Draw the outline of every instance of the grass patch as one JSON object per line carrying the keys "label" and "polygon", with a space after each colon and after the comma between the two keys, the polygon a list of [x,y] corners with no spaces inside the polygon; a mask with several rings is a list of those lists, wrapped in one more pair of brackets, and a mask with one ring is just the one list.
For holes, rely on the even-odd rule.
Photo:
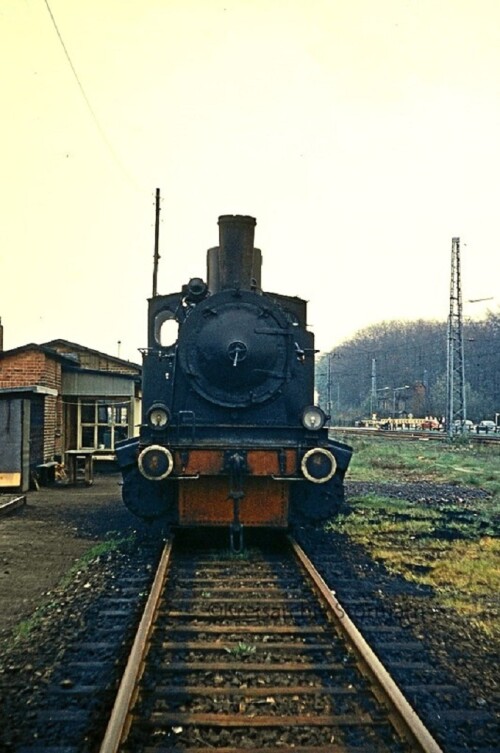
{"label": "grass patch", "polygon": [[63,588],[73,581],[76,574],[85,572],[94,561],[102,556],[118,551],[124,552],[132,550],[136,545],[136,536],[133,534],[125,538],[118,538],[112,537],[95,545],[82,555],[78,561],[71,567],[58,585]]}
{"label": "grass patch", "polygon": [[500,500],[500,453],[497,445],[480,445],[469,442],[462,444],[453,444],[446,442],[429,441],[387,440],[376,438],[365,439],[356,437],[349,441],[355,450],[348,472],[348,479],[371,482],[404,481],[428,480],[433,482],[466,485],[483,488]]}
{"label": "grass patch", "polygon": [[411,581],[432,586],[440,603],[455,610],[493,638],[500,641],[499,609],[500,573],[500,454],[497,447],[458,443],[391,441],[372,438],[368,440],[355,438],[352,443],[355,450],[349,471],[349,479],[380,484],[425,481],[483,489],[491,495],[452,503],[437,499],[418,502],[371,493],[350,498],[350,512],[329,522],[325,528],[346,534],[364,547],[389,570]]}
{"label": "grass patch", "polygon": [[252,656],[256,653],[256,645],[250,644],[243,642],[239,642],[237,645],[230,648],[228,647],[224,647],[224,650],[231,655],[236,658],[246,658]]}
{"label": "grass patch", "polygon": [[[135,535],[125,538],[116,538],[112,537],[91,547],[67,572],[61,579],[54,589],[56,593],[61,590],[67,588],[70,583],[74,580],[76,576],[85,573],[96,559],[116,551],[130,551],[136,544],[136,540]],[[50,599],[38,608],[37,608],[31,617],[20,622],[14,629],[12,636],[14,642],[21,641],[29,636],[40,624],[47,615],[53,610],[58,608],[58,602]]]}
{"label": "grass patch", "polygon": [[354,541],[366,548],[375,559],[381,561],[388,570],[410,581],[431,586],[440,602],[465,616],[490,636],[500,640],[500,627],[498,618],[500,585],[500,538],[480,534],[477,521],[458,523],[448,520],[446,512],[412,506],[403,502],[380,499],[359,501],[353,506],[351,515],[341,516],[327,524],[326,528],[346,534]]}

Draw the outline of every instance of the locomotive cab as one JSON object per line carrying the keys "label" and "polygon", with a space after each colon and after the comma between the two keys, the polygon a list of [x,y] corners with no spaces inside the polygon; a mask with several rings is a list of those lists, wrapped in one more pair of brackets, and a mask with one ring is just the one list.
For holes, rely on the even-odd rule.
{"label": "locomotive cab", "polygon": [[325,413],[314,404],[314,338],[306,326],[306,301],[261,291],[261,252],[253,247],[255,218],[244,216],[223,216],[219,218],[219,246],[207,251],[207,282],[193,277],[178,293],[150,298],[148,314],[148,347],[143,352],[143,417],[139,438],[117,446],[117,456],[124,476],[123,495],[126,506],[142,518],[164,518],[177,526],[231,526],[235,537],[239,538],[242,525],[286,528],[292,520],[326,519],[343,500],[343,480],[351,455],[351,447],[329,440]]}

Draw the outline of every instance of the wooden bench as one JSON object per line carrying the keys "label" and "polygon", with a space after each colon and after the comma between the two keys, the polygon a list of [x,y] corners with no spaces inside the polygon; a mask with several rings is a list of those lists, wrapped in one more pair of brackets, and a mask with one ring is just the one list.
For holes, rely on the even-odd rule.
{"label": "wooden bench", "polygon": [[83,470],[84,474],[84,483],[88,486],[92,485],[94,480],[93,476],[94,466],[93,468],[94,450],[90,449],[88,450],[69,450],[65,452],[68,477],[69,484],[76,484],[78,479],[78,473],[80,462],[84,460],[84,466]]}

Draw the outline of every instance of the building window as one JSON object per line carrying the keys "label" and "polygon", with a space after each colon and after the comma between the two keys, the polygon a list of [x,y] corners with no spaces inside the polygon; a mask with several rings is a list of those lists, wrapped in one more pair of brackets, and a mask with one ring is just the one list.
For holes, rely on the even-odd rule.
{"label": "building window", "polygon": [[79,414],[78,420],[79,434],[78,449],[89,449],[114,450],[116,442],[128,438],[129,428],[129,403],[122,400],[113,401],[108,399],[81,399],[78,404]]}

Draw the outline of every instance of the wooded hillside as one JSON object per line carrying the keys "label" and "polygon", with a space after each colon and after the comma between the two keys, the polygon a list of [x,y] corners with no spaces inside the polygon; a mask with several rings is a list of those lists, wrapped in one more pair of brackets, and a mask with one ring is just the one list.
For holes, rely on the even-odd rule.
{"label": "wooded hillside", "polygon": [[[444,416],[446,411],[447,322],[417,320],[413,322],[382,322],[360,331],[353,338],[318,358],[316,370],[316,382],[320,405],[332,414],[332,423],[349,423],[357,419],[370,416],[371,411],[385,416],[405,411],[417,416]],[[478,321],[465,320],[463,326],[467,416],[474,421],[495,417],[495,412],[500,412],[500,314],[490,312],[484,320]],[[372,393],[372,376],[375,372],[376,401]]]}

